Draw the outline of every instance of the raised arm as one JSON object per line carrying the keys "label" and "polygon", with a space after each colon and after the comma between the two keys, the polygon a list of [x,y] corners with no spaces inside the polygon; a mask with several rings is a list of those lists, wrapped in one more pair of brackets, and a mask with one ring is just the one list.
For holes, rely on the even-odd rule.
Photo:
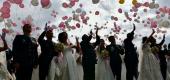
{"label": "raised arm", "polygon": [[38,39],[38,42],[41,46],[44,42],[44,38],[48,29],[47,24],[47,22],[44,29],[44,30],[41,35],[40,35]]}
{"label": "raised arm", "polygon": [[76,37],[76,45],[77,43],[76,49],[77,53],[81,53],[81,49],[80,44],[78,40],[78,37]]}
{"label": "raised arm", "polygon": [[133,26],[133,31],[132,29],[131,33],[135,33],[134,32],[136,29],[136,27],[134,23]]}
{"label": "raised arm", "polygon": [[155,32],[154,28],[153,30],[152,28],[152,33],[151,34],[147,39],[144,44],[149,42],[150,38],[152,37]]}
{"label": "raised arm", "polygon": [[100,44],[100,38],[98,34],[99,27],[98,29],[97,27],[96,34],[96,42],[92,45],[95,47]]}
{"label": "raised arm", "polygon": [[164,33],[162,41],[159,43],[159,46],[162,46],[164,44],[165,40],[165,35]]}
{"label": "raised arm", "polygon": [[88,38],[89,42],[91,41],[93,33],[91,29],[90,34]]}
{"label": "raised arm", "polygon": [[4,46],[5,47],[0,47],[0,52],[2,51],[6,51],[4,50],[8,49],[7,43],[5,39],[6,33],[4,32],[2,32],[1,38],[3,42]]}

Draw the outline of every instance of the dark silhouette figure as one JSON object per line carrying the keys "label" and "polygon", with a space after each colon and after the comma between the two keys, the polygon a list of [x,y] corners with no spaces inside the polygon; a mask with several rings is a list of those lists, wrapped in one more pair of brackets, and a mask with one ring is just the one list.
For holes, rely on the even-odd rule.
{"label": "dark silhouette figure", "polygon": [[[47,27],[47,23],[45,29],[45,30],[40,36],[38,39],[38,41],[41,47],[41,53],[39,57],[39,79],[42,80],[46,80],[47,74],[48,76],[49,68],[51,61],[53,58],[57,53],[54,47],[55,43],[52,41],[53,35],[53,30],[51,30]],[[45,35],[47,39],[47,40],[44,39]]]}
{"label": "dark silhouette figure", "polygon": [[14,64],[15,62],[16,74],[16,80],[31,80],[33,68],[36,68],[38,64],[38,55],[37,48],[38,46],[35,38],[31,37],[30,34],[32,30],[31,25],[27,24],[26,23],[23,27],[23,31],[24,35],[17,35],[15,38],[13,42],[13,51],[12,49]]}
{"label": "dark silhouette figure", "polygon": [[116,77],[116,80],[121,80],[121,76],[122,62],[120,54],[123,55],[124,53],[124,48],[123,50],[122,46],[118,45],[116,45],[115,37],[113,36],[111,36],[107,39],[112,43],[110,45],[106,46],[107,51],[109,51],[110,60],[110,64],[114,77]]}
{"label": "dark silhouette figure", "polygon": [[156,40],[152,35],[151,40],[151,46],[153,54],[160,60],[160,66],[162,75],[164,79],[165,80],[166,80],[166,79],[167,70],[166,72],[167,68],[166,56],[165,58],[166,53],[162,50],[161,51],[162,47],[163,43],[164,45],[165,40],[165,36],[164,34],[162,41],[158,44],[157,45]]}
{"label": "dark silhouette figure", "polygon": [[8,46],[6,40],[5,41],[6,33],[4,32],[3,31],[1,36],[0,34],[0,36],[3,42],[4,46],[2,47],[0,47],[0,52],[3,51],[7,50],[8,48]]}
{"label": "dark silhouette figure", "polygon": [[96,31],[96,42],[94,43],[90,43],[90,41],[92,37],[92,31],[90,32],[90,36],[87,36],[85,33],[82,37],[82,42],[80,43],[82,51],[83,57],[82,58],[82,62],[84,73],[84,80],[95,80],[95,65],[97,62],[96,58],[96,54],[95,50],[94,50],[96,46],[100,44],[100,37],[98,35],[98,28]]}
{"label": "dark silhouette figure", "polygon": [[133,43],[132,42],[132,41],[134,38],[135,25],[133,23],[133,27],[134,27],[133,31],[127,34],[127,37],[124,41],[125,54],[125,58],[124,59],[127,72],[126,73],[126,80],[133,80],[134,76],[136,79],[137,80],[138,76],[138,55],[136,51],[137,48],[135,48]]}

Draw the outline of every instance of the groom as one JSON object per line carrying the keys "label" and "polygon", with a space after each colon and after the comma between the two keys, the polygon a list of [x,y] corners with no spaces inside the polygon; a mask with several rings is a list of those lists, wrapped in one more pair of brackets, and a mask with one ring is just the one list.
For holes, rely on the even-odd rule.
{"label": "groom", "polygon": [[116,45],[115,37],[113,36],[111,36],[107,39],[112,43],[105,48],[109,51],[110,59],[110,64],[114,77],[116,77],[116,80],[121,80],[121,76],[122,62],[120,54],[123,55],[124,54],[124,50],[120,45]]}
{"label": "groom", "polygon": [[127,37],[124,41],[125,54],[125,58],[124,59],[127,72],[126,73],[126,80],[133,80],[133,77],[137,78],[135,79],[137,80],[138,76],[138,55],[136,51],[137,48],[135,48],[133,42],[132,42],[134,38],[135,25],[133,24],[134,29],[133,30],[133,31],[127,34]]}
{"label": "groom", "polygon": [[99,43],[100,45],[100,37],[98,35],[98,28],[96,31],[96,42],[94,43],[90,43],[90,42],[92,38],[92,31],[90,32],[90,36],[89,36],[85,34],[82,36],[82,42],[80,43],[83,55],[82,59],[82,63],[84,72],[84,80],[95,80],[95,65],[97,62],[96,57],[95,48]]}

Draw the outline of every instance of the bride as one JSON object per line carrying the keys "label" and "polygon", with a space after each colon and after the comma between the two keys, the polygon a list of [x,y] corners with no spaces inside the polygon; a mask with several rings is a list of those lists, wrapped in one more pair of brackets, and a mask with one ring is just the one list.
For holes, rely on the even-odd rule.
{"label": "bride", "polygon": [[56,46],[56,51],[57,49],[59,53],[60,51],[60,56],[58,57],[54,57],[51,63],[51,65],[49,75],[48,80],[79,80],[77,69],[77,65],[76,60],[73,54],[74,50],[73,52],[73,48],[74,48],[76,47],[69,44],[68,43],[67,41],[68,37],[66,32],[63,32],[59,34],[58,38],[59,42]]}
{"label": "bride", "polygon": [[141,69],[139,74],[139,78],[137,79],[142,80],[163,80],[163,78],[161,74],[159,63],[158,59],[155,57],[151,50],[150,43],[150,38],[153,34],[155,33],[154,29],[153,32],[150,36],[150,37],[149,37],[147,38],[148,37],[143,37],[143,39],[142,43],[143,43],[142,47],[143,57],[142,55]]}
{"label": "bride", "polygon": [[97,50],[98,60],[97,64],[96,67],[97,65],[96,70],[96,80],[114,80],[114,77],[110,66],[109,59],[109,54],[105,47],[105,43],[103,39],[100,40],[100,45]]}

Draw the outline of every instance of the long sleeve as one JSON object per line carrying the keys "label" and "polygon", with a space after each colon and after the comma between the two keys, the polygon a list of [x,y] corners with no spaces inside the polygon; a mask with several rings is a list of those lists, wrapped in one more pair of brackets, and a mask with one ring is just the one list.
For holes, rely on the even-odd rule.
{"label": "long sleeve", "polygon": [[96,41],[97,42],[93,43],[93,47],[95,47],[100,44],[100,38],[97,34],[96,37]]}
{"label": "long sleeve", "polygon": [[21,48],[20,42],[21,42],[19,38],[19,36],[16,36],[13,42],[13,46],[12,50],[14,62],[18,62],[16,63],[20,62],[21,57],[20,59],[21,56],[20,55],[20,46]]}
{"label": "long sleeve", "polygon": [[39,36],[38,41],[38,42],[40,45],[44,45],[43,44],[45,40],[44,39],[46,32],[45,31]]}
{"label": "long sleeve", "polygon": [[159,46],[162,46],[164,44],[165,40],[164,38],[159,44]]}

